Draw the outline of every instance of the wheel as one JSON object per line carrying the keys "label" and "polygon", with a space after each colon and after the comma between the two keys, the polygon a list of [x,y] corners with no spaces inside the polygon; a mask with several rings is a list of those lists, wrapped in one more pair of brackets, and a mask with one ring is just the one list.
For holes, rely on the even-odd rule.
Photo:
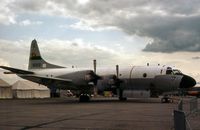
{"label": "wheel", "polygon": [[164,103],[170,103],[171,102],[172,104],[173,100],[171,98],[167,97],[163,97],[162,99],[161,97],[161,102]]}
{"label": "wheel", "polygon": [[123,97],[123,90],[122,89],[118,89],[119,99],[121,101],[126,101],[128,99],[125,97]]}
{"label": "wheel", "polygon": [[125,97],[119,97],[119,100],[122,101],[126,101],[128,99]]}
{"label": "wheel", "polygon": [[79,100],[79,102],[89,102],[90,100],[90,99],[89,95],[85,94],[87,95],[82,94],[84,95],[80,95]]}

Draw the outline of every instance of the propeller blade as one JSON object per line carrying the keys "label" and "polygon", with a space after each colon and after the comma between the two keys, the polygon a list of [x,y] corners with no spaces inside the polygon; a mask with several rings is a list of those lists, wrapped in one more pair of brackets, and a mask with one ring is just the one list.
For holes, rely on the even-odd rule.
{"label": "propeller blade", "polygon": [[89,71],[85,76],[87,81],[92,82],[96,85],[98,80],[101,79],[101,76],[100,76],[96,74],[92,71]]}
{"label": "propeller blade", "polygon": [[96,60],[93,60],[94,73],[96,73]]}
{"label": "propeller blade", "polygon": [[119,76],[119,65],[116,65],[116,73],[118,79]]}

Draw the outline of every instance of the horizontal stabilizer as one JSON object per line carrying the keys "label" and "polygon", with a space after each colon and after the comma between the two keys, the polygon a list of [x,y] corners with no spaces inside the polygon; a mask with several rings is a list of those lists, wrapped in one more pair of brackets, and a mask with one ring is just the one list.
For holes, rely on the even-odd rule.
{"label": "horizontal stabilizer", "polygon": [[11,71],[12,73],[19,74],[34,74],[34,72],[25,70],[23,70],[15,68],[4,66],[0,66],[0,68]]}

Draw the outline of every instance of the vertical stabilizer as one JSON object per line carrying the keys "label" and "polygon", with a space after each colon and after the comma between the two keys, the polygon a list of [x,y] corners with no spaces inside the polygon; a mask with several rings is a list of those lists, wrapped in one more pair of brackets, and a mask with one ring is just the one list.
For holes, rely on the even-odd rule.
{"label": "vertical stabilizer", "polygon": [[57,65],[51,64],[47,62],[41,57],[39,49],[37,43],[38,42],[34,39],[31,44],[30,52],[29,61],[29,65],[28,67],[29,71],[31,69],[44,69],[59,68],[64,68],[66,67],[62,67]]}

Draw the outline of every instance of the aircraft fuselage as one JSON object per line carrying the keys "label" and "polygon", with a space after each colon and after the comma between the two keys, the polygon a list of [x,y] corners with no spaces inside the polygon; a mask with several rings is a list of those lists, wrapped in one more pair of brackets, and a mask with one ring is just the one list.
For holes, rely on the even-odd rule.
{"label": "aircraft fuselage", "polygon": [[[183,74],[178,70],[174,68],[165,66],[131,66],[127,67],[120,67],[119,72],[118,78],[122,80],[120,87],[124,90],[130,91],[137,90],[141,90],[148,91],[157,90],[160,92],[165,92],[177,90],[178,88],[189,87],[187,88],[192,87],[195,83],[195,81],[190,77]],[[44,69],[34,70],[35,75],[40,75],[48,77],[52,77],[66,79],[71,79],[73,83],[71,86],[71,89],[78,89],[76,88],[78,87],[73,87],[73,85],[80,86],[78,88],[79,89],[84,86],[88,86],[87,74],[86,72],[91,69],[85,68],[60,68],[58,69]],[[109,88],[114,87],[116,87],[112,84],[113,83],[109,84],[113,79],[107,76],[112,76],[116,75],[116,71],[114,67],[112,68],[114,69],[108,68],[98,68],[96,72],[96,74],[102,77],[97,83],[96,85],[98,90],[100,91],[109,90]],[[184,79],[183,77],[187,77],[189,79]],[[23,78],[27,78],[23,75],[22,76]],[[33,80],[35,83],[34,79],[30,79],[28,80]],[[70,88],[69,84],[67,87]],[[172,72],[167,72],[167,71],[171,71]],[[187,83],[187,86],[184,85]]]}

